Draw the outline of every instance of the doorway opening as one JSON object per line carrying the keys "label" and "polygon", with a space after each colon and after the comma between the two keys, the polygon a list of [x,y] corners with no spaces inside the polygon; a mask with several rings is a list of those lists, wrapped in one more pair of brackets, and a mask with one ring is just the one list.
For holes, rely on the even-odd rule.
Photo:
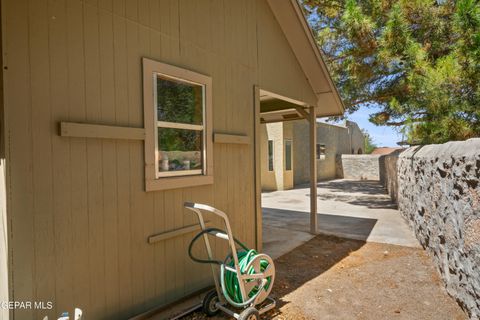
{"label": "doorway opening", "polygon": [[[316,121],[315,108],[309,106],[303,102],[261,89],[255,88],[255,156],[256,190],[257,248],[276,258],[309,240],[316,234],[317,226],[317,209],[316,174],[310,176],[311,186],[309,194],[297,195],[304,198],[310,197],[306,208],[295,208],[296,199],[291,198],[280,199],[280,202],[284,202],[285,208],[279,208],[279,192],[294,189],[294,178],[296,165],[310,166],[311,172],[316,172],[316,162],[315,158],[316,146]],[[296,142],[293,133],[293,127],[296,121],[306,121],[310,124],[308,150],[308,155],[306,163],[295,163]],[[301,209],[292,214],[294,208]]]}

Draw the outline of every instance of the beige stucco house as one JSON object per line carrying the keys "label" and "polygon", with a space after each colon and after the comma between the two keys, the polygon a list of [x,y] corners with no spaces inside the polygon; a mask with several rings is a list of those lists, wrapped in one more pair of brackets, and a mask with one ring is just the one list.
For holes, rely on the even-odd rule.
{"label": "beige stucco house", "polygon": [[[297,185],[308,183],[310,179],[309,148],[309,124],[302,120],[295,120],[286,122],[270,123],[261,125],[261,178],[262,190],[267,191],[290,189]],[[317,164],[317,180],[323,180],[334,179],[341,176],[338,164],[338,158],[343,154],[364,154],[365,139],[363,133],[355,122],[345,121],[341,124],[333,124],[322,122],[316,122],[316,128],[317,142],[315,150],[315,156]]]}
{"label": "beige stucco house", "polygon": [[[187,249],[196,221],[183,207],[185,200],[210,204],[228,213],[236,236],[249,246],[261,249],[260,123],[282,121],[286,119],[309,119],[311,131],[316,118],[343,114],[343,107],[298,3],[294,0],[249,0],[239,1],[195,0],[56,0],[3,0],[1,4],[2,63],[0,127],[0,300],[53,302],[53,309],[18,308],[0,309],[0,319],[25,319],[56,318],[61,312],[81,308],[88,319],[124,319],[163,307],[202,290],[211,283],[211,274],[201,265],[195,264],[187,257]],[[312,201],[311,230],[316,231],[316,201]],[[310,153],[313,157],[316,135],[310,134]],[[223,257],[226,247],[219,243],[214,250]],[[316,180],[312,177],[312,199],[316,199]],[[219,225],[213,217],[209,224]]]}

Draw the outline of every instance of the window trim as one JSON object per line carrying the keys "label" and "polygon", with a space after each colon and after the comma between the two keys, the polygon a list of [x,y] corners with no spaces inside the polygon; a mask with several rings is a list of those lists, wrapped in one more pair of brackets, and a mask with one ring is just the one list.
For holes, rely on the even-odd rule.
{"label": "window trim", "polygon": [[[293,139],[284,139],[284,149],[285,167],[285,171],[293,171]],[[287,169],[287,142],[291,143],[290,144],[290,169]]]}
{"label": "window trim", "polygon": [[[316,160],[320,161],[324,161],[326,158],[326,144],[324,143],[317,143],[316,146],[316,151],[319,151],[317,152],[316,153]],[[324,151],[323,158],[322,156],[321,149],[323,145]]]}
{"label": "window trim", "polygon": [[[273,139],[267,139],[267,166],[268,172],[274,172],[275,170],[275,144]],[[273,169],[270,169],[270,142],[272,147],[271,146],[272,153],[271,151],[272,158],[272,164],[271,168]]]}
{"label": "window trim", "polygon": [[[145,187],[146,191],[163,190],[196,186],[209,184],[213,184],[213,146],[212,123],[212,81],[211,77],[192,71],[163,63],[146,58],[142,58],[143,72],[143,98],[145,133]],[[157,75],[174,80],[203,86],[203,125],[186,124],[158,121],[156,113],[156,91],[154,87]],[[157,132],[159,123],[163,127],[170,127],[178,129],[197,130],[203,130],[203,151],[204,167],[200,170],[191,170],[163,175],[158,171],[158,136]]]}

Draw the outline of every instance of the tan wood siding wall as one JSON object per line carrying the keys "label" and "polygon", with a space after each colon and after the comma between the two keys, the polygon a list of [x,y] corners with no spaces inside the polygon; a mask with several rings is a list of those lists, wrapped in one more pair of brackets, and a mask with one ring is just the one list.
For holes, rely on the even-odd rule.
{"label": "tan wood siding wall", "polygon": [[[8,283],[9,285],[8,260],[8,233],[6,211],[6,193],[5,186],[6,188],[5,173],[5,160],[0,158],[0,302],[9,301],[9,290]],[[9,316],[9,310],[6,308],[0,308],[0,320],[7,320]]]}
{"label": "tan wood siding wall", "polygon": [[[48,314],[52,318],[75,307],[83,308],[89,319],[125,318],[155,306],[171,302],[209,284],[211,280],[207,267],[192,263],[186,253],[191,233],[152,244],[146,243],[149,236],[195,224],[194,216],[182,209],[186,200],[211,204],[228,213],[236,235],[251,247],[255,246],[254,113],[253,85],[309,103],[316,102],[306,79],[268,6],[264,1],[204,0],[4,0],[2,4],[4,46],[7,161],[10,182],[7,196],[12,237],[10,245],[14,256],[12,277],[15,287],[10,289],[13,300],[55,301],[53,311],[17,310],[14,316],[19,319],[36,319]],[[143,128],[141,56],[193,70],[211,76],[213,80],[213,132],[246,133],[251,144],[214,144],[215,181],[213,185],[157,192],[144,192],[144,157],[142,141],[68,137],[59,136],[59,123],[63,121]],[[220,244],[217,249],[224,252],[225,244]]]}
{"label": "tan wood siding wall", "polygon": [[[5,123],[3,97],[3,76],[0,79],[0,301],[9,301],[9,281],[10,275],[8,271],[9,269],[8,263],[9,259],[8,240],[7,210],[6,203],[6,177],[5,154]],[[0,308],[0,320],[7,320],[9,317],[9,310],[6,308]],[[0,56],[0,65],[4,66],[2,56]],[[1,35],[0,36],[0,50],[2,46]]]}

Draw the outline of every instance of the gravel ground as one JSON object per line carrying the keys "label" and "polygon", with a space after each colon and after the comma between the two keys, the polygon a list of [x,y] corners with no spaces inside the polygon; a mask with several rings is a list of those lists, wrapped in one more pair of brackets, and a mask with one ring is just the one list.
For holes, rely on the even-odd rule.
{"label": "gravel ground", "polygon": [[[319,235],[301,246],[275,260],[277,274],[272,295],[277,299],[277,308],[261,318],[277,320],[298,319],[363,319],[367,320],[384,319],[429,319],[442,320],[467,319],[466,315],[444,289],[430,258],[423,249],[345,239],[336,237]],[[198,312],[182,319],[209,319]],[[211,319],[228,319],[223,317],[216,317]]]}

